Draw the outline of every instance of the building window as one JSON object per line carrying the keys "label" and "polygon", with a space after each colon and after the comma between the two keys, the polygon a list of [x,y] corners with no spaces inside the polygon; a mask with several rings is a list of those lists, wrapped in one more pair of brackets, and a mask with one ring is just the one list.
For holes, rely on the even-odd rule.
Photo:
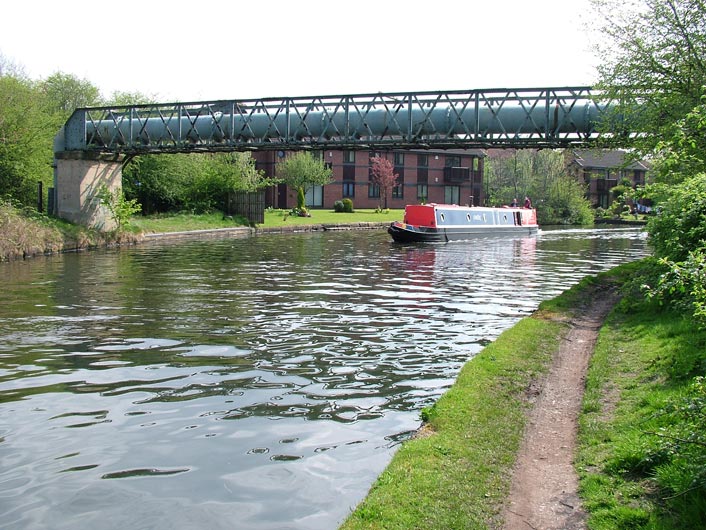
{"label": "building window", "polygon": [[460,186],[444,186],[444,202],[447,204],[453,204],[460,205]]}
{"label": "building window", "polygon": [[402,152],[395,152],[394,155],[394,165],[397,166],[403,166],[404,164],[404,153]]}
{"label": "building window", "polygon": [[403,198],[403,183],[398,183],[397,185],[392,188],[392,198],[399,198],[397,199]]}
{"label": "building window", "polygon": [[351,181],[344,181],[343,184],[342,195],[344,198],[347,197],[354,197],[355,195],[355,182]]}
{"label": "building window", "polygon": [[368,192],[368,197],[371,198],[380,198],[380,186],[376,184],[372,183],[369,183]]}
{"label": "building window", "polygon": [[445,167],[461,167],[461,157],[459,156],[446,156],[445,163]]}
{"label": "building window", "polygon": [[323,207],[323,186],[319,185],[315,185],[307,189],[305,195],[305,205],[308,207]]}
{"label": "building window", "polygon": [[428,185],[426,184],[417,184],[417,200],[421,202],[426,202],[428,198]]}
{"label": "building window", "polygon": [[343,163],[346,164],[354,164],[355,162],[355,151],[349,150],[347,150],[343,152]]}
{"label": "building window", "polygon": [[420,154],[418,155],[417,156],[417,166],[420,167],[424,167],[424,168],[428,167],[428,155],[424,154]]}
{"label": "building window", "polygon": [[403,198],[404,190],[403,191],[404,183],[404,167],[394,167],[395,172],[398,176],[396,180],[396,185],[392,189],[392,198]]}

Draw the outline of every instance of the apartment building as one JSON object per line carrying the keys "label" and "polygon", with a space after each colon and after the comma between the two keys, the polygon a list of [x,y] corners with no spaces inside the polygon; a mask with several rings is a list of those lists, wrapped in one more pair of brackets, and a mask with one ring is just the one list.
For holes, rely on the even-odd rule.
{"label": "apartment building", "polygon": [[[315,186],[306,191],[306,207],[332,209],[335,201],[347,198],[352,200],[355,208],[375,208],[379,206],[390,208],[403,208],[407,204],[426,202],[466,205],[482,205],[484,199],[483,178],[485,151],[478,149],[453,149],[449,150],[399,150],[379,151],[351,150],[326,150],[312,151],[312,155],[319,158],[333,170],[333,182],[324,186]],[[394,172],[398,175],[397,184],[387,198],[381,197],[381,190],[372,180],[370,159],[376,155],[390,160],[394,166]],[[296,191],[281,183],[267,190],[266,206],[288,210],[296,205]],[[286,151],[263,151],[253,153],[258,169],[262,169],[267,176],[277,177],[277,162],[286,156]]]}

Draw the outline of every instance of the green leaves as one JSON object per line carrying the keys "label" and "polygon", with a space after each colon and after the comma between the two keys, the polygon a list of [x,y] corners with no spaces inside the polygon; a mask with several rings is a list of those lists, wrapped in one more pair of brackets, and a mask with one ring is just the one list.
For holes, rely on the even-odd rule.
{"label": "green leaves", "polygon": [[277,164],[277,173],[287,185],[297,191],[297,208],[301,210],[305,208],[305,203],[304,194],[307,187],[314,185],[325,185],[331,182],[332,178],[332,170],[326,166],[322,160],[314,157],[309,152],[298,152],[286,157]]}
{"label": "green leaves", "polygon": [[100,200],[103,205],[107,208],[116,224],[116,229],[119,230],[129,225],[131,216],[141,211],[141,206],[138,204],[136,199],[128,200],[123,195],[122,189],[118,189],[112,192],[103,184],[96,195]]}

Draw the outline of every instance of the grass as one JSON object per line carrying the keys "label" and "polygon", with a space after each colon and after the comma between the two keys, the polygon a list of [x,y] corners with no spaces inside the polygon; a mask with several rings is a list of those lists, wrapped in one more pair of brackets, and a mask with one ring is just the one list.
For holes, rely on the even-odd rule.
{"label": "grass", "polygon": [[52,253],[70,249],[88,248],[125,241],[130,241],[133,237],[129,234],[103,233],[59,219],[47,216],[32,209],[15,206],[5,201],[0,200],[0,261],[29,257],[36,255]]}
{"label": "grass", "polygon": [[601,332],[589,371],[580,422],[578,467],[582,499],[590,514],[589,528],[595,530],[622,528],[669,529],[703,528],[706,517],[706,393],[699,377],[706,373],[706,331],[698,329],[680,313],[640,303],[622,304],[608,319]]}
{"label": "grass", "polygon": [[[404,210],[386,210],[380,213],[373,210],[357,210],[352,213],[337,213],[330,210],[310,210],[311,217],[297,217],[289,215],[288,211],[267,209],[265,213],[265,222],[257,227],[278,227],[292,225],[300,226],[321,224],[387,223],[397,220],[402,220]],[[207,214],[163,214],[143,217],[137,215],[130,221],[136,230],[144,232],[173,232],[180,231],[214,229],[249,225],[244,218],[225,216],[219,212]]]}

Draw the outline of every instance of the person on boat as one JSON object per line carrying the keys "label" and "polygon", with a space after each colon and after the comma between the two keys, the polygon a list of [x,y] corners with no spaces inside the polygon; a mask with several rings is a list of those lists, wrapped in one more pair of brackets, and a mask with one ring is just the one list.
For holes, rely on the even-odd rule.
{"label": "person on boat", "polygon": [[517,198],[514,198],[511,203],[511,207],[518,207],[519,204]]}
{"label": "person on boat", "polygon": [[524,200],[524,208],[531,209],[532,207],[531,200],[526,196]]}

